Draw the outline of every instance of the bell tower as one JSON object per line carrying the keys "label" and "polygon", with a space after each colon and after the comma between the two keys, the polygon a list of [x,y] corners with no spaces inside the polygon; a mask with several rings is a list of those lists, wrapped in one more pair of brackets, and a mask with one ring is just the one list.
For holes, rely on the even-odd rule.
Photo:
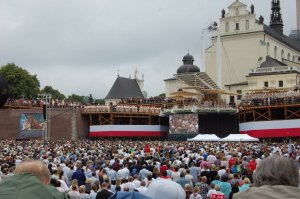
{"label": "bell tower", "polygon": [[271,9],[272,11],[270,19],[270,27],[274,29],[280,33],[283,34],[283,25],[282,16],[280,11],[281,9],[280,4],[280,0],[272,0],[272,5]]}

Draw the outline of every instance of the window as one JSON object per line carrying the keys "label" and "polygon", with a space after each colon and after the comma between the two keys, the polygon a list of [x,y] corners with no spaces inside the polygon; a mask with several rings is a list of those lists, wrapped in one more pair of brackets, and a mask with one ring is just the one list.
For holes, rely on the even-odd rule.
{"label": "window", "polygon": [[236,23],[236,30],[239,30],[239,23]]}
{"label": "window", "polygon": [[284,50],[282,50],[281,53],[281,60],[285,59],[284,58]]}
{"label": "window", "polygon": [[267,43],[267,54],[269,57],[270,53],[270,45],[268,41]]}
{"label": "window", "polygon": [[287,59],[290,60],[290,53],[288,53]]}
{"label": "window", "polygon": [[249,30],[249,20],[246,20],[245,27],[246,30]]}
{"label": "window", "polygon": [[293,55],[292,61],[295,62],[295,56]]}
{"label": "window", "polygon": [[239,15],[239,9],[236,9],[236,15]]}
{"label": "window", "polygon": [[277,59],[277,46],[275,46],[274,51],[274,58]]}
{"label": "window", "polygon": [[268,87],[268,81],[265,81],[264,83],[264,87]]}
{"label": "window", "polygon": [[237,97],[237,100],[241,100],[242,98],[242,90],[237,90],[237,95],[238,93]]}
{"label": "window", "polygon": [[227,21],[225,28],[225,32],[229,32],[229,23]]}
{"label": "window", "polygon": [[279,87],[283,87],[283,81],[281,79],[279,82],[278,80],[278,85]]}

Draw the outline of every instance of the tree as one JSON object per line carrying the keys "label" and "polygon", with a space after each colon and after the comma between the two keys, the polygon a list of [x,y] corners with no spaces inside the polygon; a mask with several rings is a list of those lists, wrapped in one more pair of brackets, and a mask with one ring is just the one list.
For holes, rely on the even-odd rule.
{"label": "tree", "polygon": [[28,99],[32,99],[37,97],[40,91],[40,83],[36,75],[32,75],[26,70],[18,66],[13,63],[9,63],[0,67],[0,74],[2,74],[6,80],[8,84],[9,96],[9,98],[14,99],[16,99],[24,97]]}
{"label": "tree", "polygon": [[76,94],[72,94],[71,96],[68,96],[68,101],[74,102],[78,102],[82,104],[85,104],[86,102],[86,97],[84,96],[80,96]]}
{"label": "tree", "polygon": [[41,93],[44,94],[51,94],[52,99],[58,99],[60,100],[65,99],[65,95],[64,95],[57,90],[53,88],[50,86],[45,86],[44,89],[41,90]]}
{"label": "tree", "polygon": [[103,105],[105,105],[105,100],[103,99],[97,99],[93,102],[96,104]]}

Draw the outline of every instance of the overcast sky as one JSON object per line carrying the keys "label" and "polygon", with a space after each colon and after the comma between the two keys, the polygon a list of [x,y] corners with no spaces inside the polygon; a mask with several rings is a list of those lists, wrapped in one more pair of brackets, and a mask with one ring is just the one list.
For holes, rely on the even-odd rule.
{"label": "overcast sky", "polygon": [[[177,69],[182,63],[182,57],[188,52],[194,56],[196,65],[201,68],[201,56],[202,46],[201,31],[214,21],[218,21],[221,15],[221,10],[228,7],[235,0],[0,0],[0,66],[13,62],[33,74],[37,74],[42,88],[48,84],[68,96],[72,94],[87,95],[92,94],[96,98],[103,98],[107,95],[119,72],[120,76],[126,77],[133,76],[136,67],[140,77],[144,73],[145,88],[149,96],[154,96],[165,92],[163,80],[171,77],[175,74]],[[291,30],[296,28],[296,15],[295,0],[283,0],[281,4],[284,23],[284,31],[287,35]],[[262,14],[265,18],[265,23],[269,24],[271,0],[243,0],[241,1],[249,6],[254,3],[257,18]]]}

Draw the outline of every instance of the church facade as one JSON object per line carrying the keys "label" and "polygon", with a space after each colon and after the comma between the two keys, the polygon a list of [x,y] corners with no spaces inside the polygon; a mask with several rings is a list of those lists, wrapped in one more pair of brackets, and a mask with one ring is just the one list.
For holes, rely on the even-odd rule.
{"label": "church facade", "polygon": [[[263,16],[257,17],[255,13],[255,8],[252,4],[249,11],[247,6],[238,0],[235,0],[228,8],[228,12],[222,9],[222,14],[218,26],[212,27],[212,44],[205,52],[205,72],[216,82],[220,81],[220,85],[221,89],[231,88],[231,92],[235,92],[242,96],[248,88],[247,77],[251,71],[256,70],[268,57],[280,62],[284,62],[286,66],[294,67],[294,69],[298,69],[300,62],[300,44],[291,38],[283,34],[283,23],[279,0],[272,0],[271,5],[271,15],[270,26],[266,25]],[[271,80],[275,87],[279,82],[283,81],[283,85],[289,86],[294,86],[298,83],[296,79],[292,82],[286,78],[280,78],[280,80]],[[266,81],[257,81],[256,88],[263,88]],[[221,66],[217,66],[217,56],[219,56]],[[221,74],[218,78],[218,67],[221,68]],[[220,47],[218,52],[218,40]],[[264,78],[261,74],[259,78]]]}

